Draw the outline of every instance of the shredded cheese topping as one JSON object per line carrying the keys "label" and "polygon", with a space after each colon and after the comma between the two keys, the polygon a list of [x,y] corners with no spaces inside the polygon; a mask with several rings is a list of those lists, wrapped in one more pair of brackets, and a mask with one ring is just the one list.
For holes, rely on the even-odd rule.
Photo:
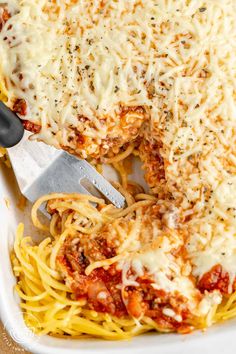
{"label": "shredded cheese topping", "polygon": [[[41,125],[41,131],[35,137],[53,145],[70,147],[76,134],[80,133],[92,142],[87,150],[80,151],[83,157],[92,156],[103,139],[119,137],[122,122],[121,115],[123,107],[142,107],[145,113],[139,114],[133,112],[126,124],[130,130],[134,124],[140,129],[144,140],[161,142],[160,154],[165,165],[165,181],[161,187],[163,195],[171,196],[172,204],[177,208],[182,221],[178,225],[186,235],[186,248],[195,276],[200,277],[214,265],[219,263],[229,273],[232,285],[236,272],[236,247],[235,234],[236,226],[236,81],[236,2],[232,0],[187,1],[157,0],[62,1],[50,2],[46,0],[24,1],[4,0],[12,15],[0,33],[1,53],[1,66],[9,94],[8,103],[10,107],[15,98],[26,99],[28,112],[24,118]],[[139,273],[141,264],[152,272],[155,266],[150,260],[158,255],[139,255],[135,268]],[[152,190],[159,193],[160,185]],[[124,142],[129,140],[129,135]]]}
{"label": "shredded cheese topping", "polygon": [[[121,261],[120,267],[123,269],[124,285],[128,286],[138,284],[137,278],[144,276],[146,270],[150,274],[153,279],[152,287],[157,290],[164,290],[168,293],[173,293],[178,292],[184,296],[189,300],[189,307],[193,309],[196,306],[199,295],[196,291],[194,284],[189,278],[191,271],[191,266],[188,262],[184,261],[181,255],[175,256],[171,253],[177,250],[183,243],[175,237],[167,232],[165,236],[161,235],[161,231],[154,245],[146,250],[131,257],[127,260]],[[127,270],[131,269],[132,271],[131,275],[127,275]]]}

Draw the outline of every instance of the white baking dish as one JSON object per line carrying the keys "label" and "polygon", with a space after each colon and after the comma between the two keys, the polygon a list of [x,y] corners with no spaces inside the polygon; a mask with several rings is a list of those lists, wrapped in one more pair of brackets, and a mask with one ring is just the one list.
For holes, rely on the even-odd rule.
{"label": "white baking dish", "polygon": [[[233,352],[233,344],[236,328],[236,322],[232,321],[222,325],[216,326],[210,329],[206,332],[197,332],[186,336],[171,334],[149,334],[134,338],[129,341],[111,342],[100,340],[91,339],[87,340],[64,340],[47,336],[41,337],[36,336],[29,331],[24,324],[21,312],[18,305],[19,300],[13,290],[15,280],[11,268],[9,256],[9,252],[12,247],[17,224],[21,221],[26,222],[26,232],[29,230],[31,235],[38,238],[38,234],[29,223],[29,212],[22,213],[16,205],[19,197],[19,193],[11,170],[0,165],[0,309],[1,319],[7,330],[16,341],[31,352],[41,354],[70,354],[74,353],[99,354],[97,353],[107,354],[116,353],[129,354],[133,353],[138,354],[170,353],[193,354],[199,354],[199,350],[204,350],[204,353],[208,353],[220,354]],[[9,200],[9,206],[7,206],[6,200]]]}

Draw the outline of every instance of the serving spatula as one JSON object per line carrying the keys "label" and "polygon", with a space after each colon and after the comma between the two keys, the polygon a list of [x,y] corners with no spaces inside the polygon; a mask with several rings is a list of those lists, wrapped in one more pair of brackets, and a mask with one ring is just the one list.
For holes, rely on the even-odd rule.
{"label": "serving spatula", "polygon": [[[32,202],[36,201],[40,196],[51,193],[72,193],[93,194],[98,191],[109,201],[119,208],[125,206],[125,198],[100,174],[86,160],[82,160],[62,150],[58,150],[41,142],[31,141],[28,138],[30,134],[24,130],[20,120],[4,103],[0,102],[0,146],[8,148],[7,150],[20,190],[25,197]],[[44,206],[41,210],[45,213]]]}

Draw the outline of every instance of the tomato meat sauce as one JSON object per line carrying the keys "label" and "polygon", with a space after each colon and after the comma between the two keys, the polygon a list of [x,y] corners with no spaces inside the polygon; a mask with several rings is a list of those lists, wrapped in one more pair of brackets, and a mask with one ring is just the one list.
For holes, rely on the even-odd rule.
{"label": "tomato meat sauce", "polygon": [[25,129],[31,132],[35,133],[39,133],[41,129],[41,126],[37,124],[31,122],[27,120],[23,120],[22,123]]}
{"label": "tomato meat sauce", "polygon": [[[216,264],[218,265],[213,266],[210,271],[206,272],[200,279],[198,283],[198,288],[203,294],[206,290],[210,292],[215,290],[219,290],[222,294],[228,294],[229,292],[230,279],[229,275],[223,268],[220,264]],[[235,282],[234,280],[233,288],[235,288]]]}
{"label": "tomato meat sauce", "polygon": [[[97,245],[93,244],[88,255],[85,249],[81,244],[79,239],[68,239],[60,249],[57,259],[58,266],[64,279],[73,292],[77,300],[86,300],[88,308],[101,313],[108,313],[117,317],[131,316],[134,318],[140,319],[144,316],[152,318],[160,328],[186,333],[190,332],[192,328],[189,324],[189,318],[191,318],[191,314],[184,305],[187,301],[179,293],[171,294],[161,290],[157,290],[152,287],[153,280],[147,274],[142,277],[137,278],[138,286],[122,286],[122,271],[117,268],[117,263],[104,268],[96,268],[88,275],[85,274],[85,270],[90,263],[89,258],[93,252],[97,255],[100,251],[100,256],[103,255],[103,259],[108,258],[115,255],[115,252],[106,244],[105,240],[100,239]],[[162,311],[166,308],[171,308],[175,316],[169,316]]]}
{"label": "tomato meat sauce", "polygon": [[11,16],[9,12],[6,8],[1,8],[1,5],[0,8],[0,32],[7,21],[8,21]]}
{"label": "tomato meat sauce", "polygon": [[[27,113],[27,104],[25,100],[23,99],[16,99],[13,105],[13,106],[12,110],[16,113],[22,116],[25,116]],[[22,123],[25,129],[33,133],[39,133],[41,129],[41,126],[28,120],[22,120]]]}

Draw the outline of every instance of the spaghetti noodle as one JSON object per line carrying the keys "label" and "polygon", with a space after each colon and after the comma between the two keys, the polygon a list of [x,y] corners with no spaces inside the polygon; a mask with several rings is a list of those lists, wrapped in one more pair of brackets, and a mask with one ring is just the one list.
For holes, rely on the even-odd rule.
{"label": "spaghetti noodle", "polygon": [[[217,291],[203,295],[195,288],[196,284],[191,279],[190,273],[186,271],[186,266],[180,270],[185,274],[172,273],[173,280],[177,281],[178,289],[167,292],[163,291],[164,285],[162,278],[162,291],[155,287],[155,280],[149,272],[140,273],[138,258],[152,258],[150,250],[165,249],[163,241],[168,234],[168,239],[178,243],[172,249],[181,247],[180,236],[166,230],[164,238],[160,231],[161,209],[157,199],[153,196],[139,193],[134,196],[126,192],[128,208],[120,210],[111,205],[105,205],[104,201],[95,197],[75,194],[54,194],[45,196],[39,199],[32,208],[32,221],[36,227],[46,232],[50,232],[51,236],[42,241],[39,245],[35,245],[30,237],[23,237],[23,224],[19,225],[12,255],[13,271],[17,278],[16,290],[22,300],[21,306],[25,314],[26,323],[40,335],[47,334],[58,336],[68,336],[78,337],[90,335],[112,340],[123,339],[153,330],[168,332],[175,330],[184,334],[195,328],[205,328],[215,323],[235,316],[236,295],[224,296],[222,301]],[[101,269],[104,273],[111,271],[113,279],[118,274],[119,282],[114,285],[119,289],[117,294],[113,292],[112,296],[117,298],[118,293],[121,297],[122,306],[117,311],[103,306],[88,295],[91,290],[82,294],[78,292],[81,282],[77,284],[79,272],[83,278],[83,286],[87,287],[85,279],[95,288],[95,295],[103,301],[107,291],[111,290],[110,283],[100,285],[100,281],[105,278],[99,273],[94,276],[94,272]],[[38,208],[43,202],[48,202],[48,210],[52,215],[50,225],[43,224],[38,218]],[[175,266],[181,262],[182,253],[175,250]],[[110,258],[104,258],[104,249],[111,253],[111,244],[116,250]],[[68,253],[65,248],[75,247],[80,242],[78,253]],[[86,266],[83,271],[78,267],[81,263],[81,246],[83,250],[83,262]],[[153,234],[153,230],[159,230],[158,241]],[[160,223],[150,228],[150,220],[154,221]],[[144,299],[143,294],[146,288],[149,300]],[[143,243],[137,252],[137,242]],[[154,308],[150,310],[150,303],[156,303]],[[185,289],[181,288],[181,282],[185,282]],[[106,238],[102,243],[99,234]],[[135,298],[141,289],[142,296]],[[140,187],[136,185],[136,191],[140,193]],[[146,304],[145,312],[141,307]],[[163,272],[160,267],[157,273]],[[148,268],[148,262],[143,266]],[[126,228],[129,222],[131,227]],[[164,255],[156,253],[159,257]],[[96,203],[96,207],[90,203]],[[69,256],[73,256],[72,262]]]}
{"label": "spaghetti noodle", "polygon": [[[67,335],[78,336],[86,334],[102,337],[108,339],[124,339],[154,329],[161,331],[169,331],[176,329],[183,332],[192,329],[192,316],[179,326],[181,314],[175,315],[178,322],[164,314],[169,302],[176,300],[182,296],[157,293],[152,297],[160,302],[159,307],[164,309],[162,314],[158,308],[156,316],[159,312],[159,322],[147,315],[149,311],[134,316],[141,304],[132,305],[133,296],[138,291],[133,289],[134,280],[128,279],[127,274],[127,266],[122,265],[125,259],[135,262],[132,258],[134,253],[135,242],[147,242],[147,236],[152,245],[157,241],[151,239],[145,226],[140,224],[140,216],[148,207],[150,213],[155,213],[156,198],[142,194],[137,195],[138,202],[133,197],[133,202],[123,211],[115,209],[112,205],[106,206],[102,200],[89,196],[73,194],[68,195],[54,194],[40,198],[35,204],[32,210],[32,220],[35,226],[45,231],[50,231],[53,238],[46,238],[37,247],[29,237],[23,237],[23,224],[19,225],[12,255],[13,270],[18,280],[16,290],[22,300],[21,305],[25,312],[35,316],[27,316],[32,322],[35,318],[35,323],[29,323],[40,334]],[[75,283],[76,276],[63,261],[64,256],[69,257],[65,250],[66,245],[78,244],[78,237],[85,242],[83,248],[85,257],[87,246],[91,259],[91,263],[87,265],[82,277],[89,277],[90,288],[89,293],[93,287],[101,287],[97,295],[102,295],[102,301],[108,288],[111,292],[107,281],[106,286],[99,285],[99,277],[95,276],[95,281],[91,280],[95,271],[101,269],[112,270],[112,278],[117,277],[116,268],[110,268],[115,265],[118,269],[119,280],[116,294],[113,288],[113,297],[122,296],[119,310],[109,311],[109,305],[104,314],[104,308],[99,311],[95,299],[92,303],[89,294],[78,295]],[[117,250],[113,257],[104,259],[102,253],[100,261],[98,251],[92,256],[99,231],[104,234],[107,225],[116,228],[115,242]],[[47,200],[48,209],[53,215],[49,226],[43,225],[38,218],[37,211],[40,205]],[[145,286],[154,281],[151,277],[149,282],[146,273]],[[107,245],[103,242],[103,249],[109,250],[111,245]],[[124,222],[131,224],[128,233]],[[141,219],[143,224],[149,217],[149,215]],[[97,208],[90,203],[91,201],[97,203]],[[74,254],[74,262],[80,263]],[[161,295],[164,299],[161,305]],[[120,245],[116,244],[120,238]],[[129,311],[134,313],[130,316]],[[120,267],[125,270],[121,272]],[[127,304],[128,312],[125,306]]]}

